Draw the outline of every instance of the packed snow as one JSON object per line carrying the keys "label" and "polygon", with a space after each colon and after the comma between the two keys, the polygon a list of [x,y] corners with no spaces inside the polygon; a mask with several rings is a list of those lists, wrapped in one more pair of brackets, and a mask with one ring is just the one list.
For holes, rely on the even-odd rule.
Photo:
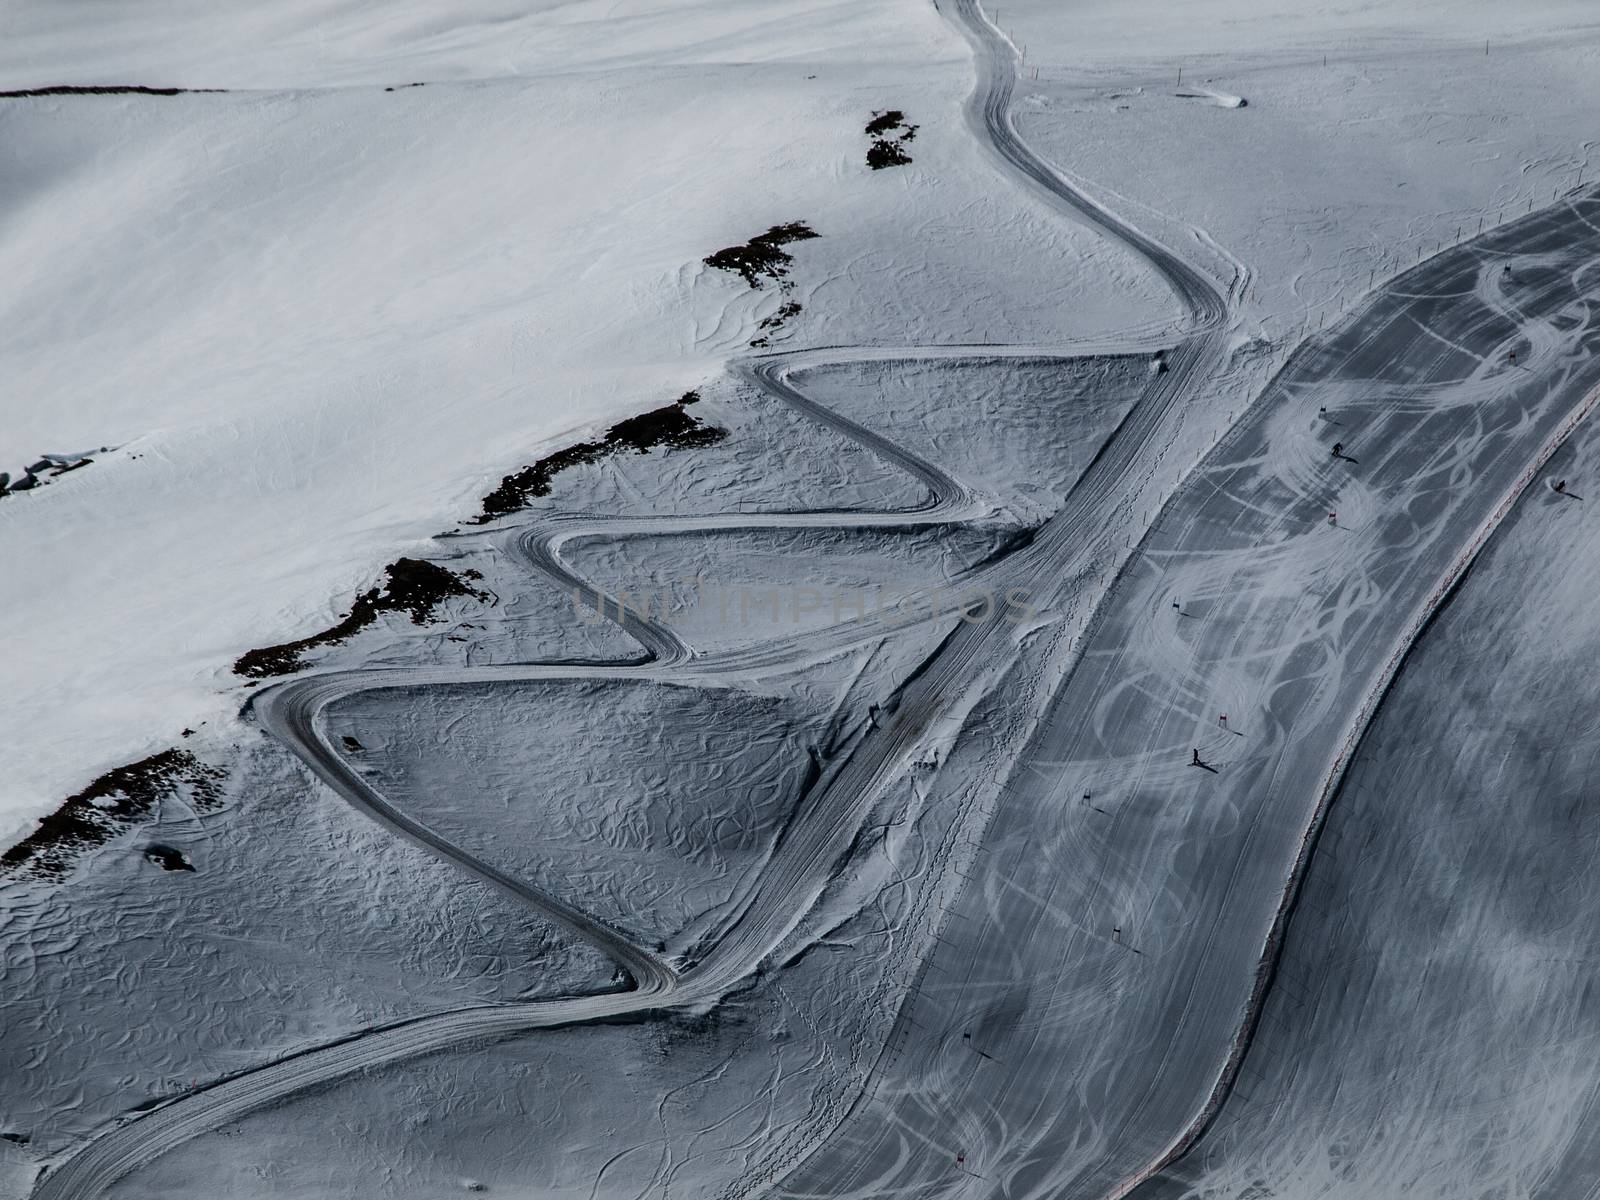
{"label": "packed snow", "polygon": [[[822,236],[797,246],[786,344],[1057,341],[1172,323],[1176,310],[1137,259],[1010,187],[957,119],[969,82],[964,44],[928,5],[837,4],[557,5],[390,11],[349,4],[232,13],[181,3],[126,14],[40,3],[13,7],[0,57],[0,85],[131,84],[242,89],[221,94],[56,96],[0,100],[9,220],[0,236],[6,389],[0,464],[80,445],[117,448],[38,492],[0,499],[1,602],[10,616],[0,654],[0,710],[10,751],[0,785],[0,824],[12,837],[91,777],[169,744],[181,729],[226,725],[241,700],[227,669],[240,652],[322,629],[397,556],[472,513],[494,478],[553,447],[716,378],[784,300],[701,264],[705,256],[786,220],[808,220]],[[885,173],[866,168],[866,122],[890,104],[916,115],[915,162]]]}
{"label": "packed snow", "polygon": [[[117,800],[92,786],[42,828],[70,842],[87,808],[109,823],[79,853],[0,878],[13,926],[0,1035],[0,1195],[46,1200],[183,1195],[925,1197],[1550,1197],[1595,1190],[1592,822],[1586,815],[1593,415],[1600,406],[1600,181],[1586,177],[1600,27],[1577,0],[1415,4],[1114,0],[487,3],[439,12],[330,0],[222,17],[186,0],[134,15],[23,2],[0,49],[0,91],[113,84],[220,91],[54,93],[0,98],[12,219],[0,230],[9,395],[0,467],[85,445],[87,462],[0,502],[8,625],[0,666],[8,758],[0,814],[17,832],[109,767],[180,743],[200,773]],[[399,555],[435,561],[471,584],[309,648],[298,678],[231,672],[241,652],[324,630]],[[859,595],[938,596],[958,587],[1018,598],[1017,612],[857,607]],[[476,518],[490,489],[521,477],[526,506]],[[663,440],[617,434],[669,411]]]}

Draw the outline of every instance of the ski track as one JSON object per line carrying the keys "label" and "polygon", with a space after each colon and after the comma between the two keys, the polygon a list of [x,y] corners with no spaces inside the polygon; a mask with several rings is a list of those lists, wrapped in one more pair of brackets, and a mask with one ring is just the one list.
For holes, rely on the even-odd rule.
{"label": "ski track", "polygon": [[[882,635],[888,617],[877,615],[755,647],[697,655],[667,626],[624,608],[567,567],[559,552],[573,538],[738,529],[851,528],[945,522],[983,515],[975,494],[936,465],[809,399],[789,379],[808,366],[927,357],[973,360],[1167,349],[1168,370],[1154,380],[1031,543],[1003,558],[1008,580],[1029,583],[1071,612],[1082,599],[1070,590],[1081,570],[1104,560],[1107,534],[1138,500],[1137,480],[1175,449],[1182,401],[1214,375],[1223,361],[1223,327],[1242,273],[1225,292],[1192,266],[1072,185],[1025,147],[1010,120],[1017,52],[972,0],[945,0],[974,47],[979,80],[965,110],[969,127],[1009,172],[1061,213],[1129,246],[1159,273],[1189,310],[1189,328],[1176,345],[1149,329],[1131,330],[1127,341],[1051,347],[830,348],[763,356],[734,364],[735,371],[799,413],[863,446],[927,488],[925,503],[900,511],[820,511],[622,519],[561,516],[510,529],[503,548],[574,595],[587,595],[642,646],[642,658],[630,663],[368,669],[308,675],[261,691],[250,706],[264,729],[294,752],[345,801],[386,827],[534,910],[612,957],[625,977],[615,991],[552,1001],[467,1008],[389,1024],[222,1079],[114,1125],[53,1166],[34,1187],[37,1200],[93,1197],[128,1173],[192,1138],[303,1091],[376,1067],[498,1036],[712,1001],[740,982],[800,923],[869,806],[934,733],[958,719],[1013,653],[1017,633],[998,619],[958,625],[898,695],[899,720],[862,734],[831,769],[718,940],[695,962],[670,962],[574,905],[486,864],[400,812],[343,761],[324,732],[322,713],[336,701],[369,690],[525,680],[628,679],[723,687]],[[1192,1145],[1225,1099],[1272,978],[1272,966],[1320,824],[1350,755],[1415,637],[1550,453],[1595,404],[1592,392],[1548,438],[1440,576],[1424,604],[1406,615],[1382,668],[1364,687],[1282,887],[1238,1033],[1192,1121],[1113,1185],[1071,1194],[1124,1196]],[[1084,661],[1084,648],[1120,636],[1112,601],[1130,589],[1131,574],[1164,552],[1150,541],[1166,517],[1203,486],[1225,490],[1202,465],[1163,508],[1137,551],[1118,556],[1111,584],[1089,613],[1073,659],[1052,683],[1059,689]],[[861,1108],[853,1103],[833,1112],[800,1143],[773,1147],[752,1190],[805,1164],[816,1147]],[[1205,461],[1222,461],[1269,418],[1267,388]],[[1106,736],[1120,686],[1107,689],[1096,719]],[[1039,778],[1054,762],[1025,763],[1020,749],[1013,761]],[[1304,343],[1279,374],[1287,374],[1324,335]],[[1172,773],[1151,751],[1140,773]],[[1138,867],[1102,861],[1101,874]],[[1180,661],[1179,647],[1169,646],[1155,656]],[[1403,278],[1425,278],[1430,259]],[[1146,621],[1135,635],[1148,643],[1153,631]],[[1303,484],[1308,495],[1317,487],[1308,467]],[[954,861],[946,847],[938,860],[949,871]],[[1137,1106],[1120,1121],[1126,1129],[1140,1113]]]}

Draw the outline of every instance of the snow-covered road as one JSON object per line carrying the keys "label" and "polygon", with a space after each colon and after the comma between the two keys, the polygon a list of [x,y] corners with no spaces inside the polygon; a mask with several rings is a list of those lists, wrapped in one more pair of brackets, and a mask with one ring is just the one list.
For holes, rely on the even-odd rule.
{"label": "snow-covered road", "polygon": [[[820,1138],[774,1149],[759,1178],[797,1162],[780,1187],[792,1195],[1122,1195],[1189,1143],[1232,1078],[1307,842],[1349,749],[1421,624],[1541,463],[1590,406],[1599,376],[1586,301],[1600,286],[1583,271],[1600,252],[1590,198],[1545,211],[1434,258],[1381,290],[1363,310],[1308,343],[1176,495],[1131,558],[1114,544],[1137,481],[1179,447],[1184,401],[1221,366],[1228,295],[1191,266],[1069,185],[1020,143],[1010,124],[1014,53],[969,0],[953,4],[979,51],[972,125],[1010,168],[1152,263],[1188,307],[1192,330],[1055,515],[1003,563],[1006,582],[1028,589],[1043,609],[1093,621],[1055,666],[1072,672],[1052,697],[1049,669],[1028,676],[1049,701],[1012,767],[985,798],[992,812],[980,856],[862,1097]],[[264,725],[350,803],[606,951],[629,976],[625,990],[552,1002],[465,1009],[392,1025],[221,1081],[120,1124],[56,1166],[35,1189],[38,1197],[88,1197],[193,1136],[299,1092],[375,1067],[492,1036],[715,1000],[750,975],[792,932],[826,886],[867,810],[935,737],[947,735],[1029,650],[1018,630],[998,616],[957,626],[896,697],[896,720],[861,730],[824,776],[722,935],[695,962],[672,963],[590,914],[455,847],[388,803],[334,748],[319,718],[333,700],[375,688],[531,679],[650,678],[717,687],[873,632],[871,620],[772,649],[697,656],[645,616],[628,618],[651,661],[620,667],[527,666],[351,672],[309,677],[262,693],[254,706]],[[777,355],[749,366],[752,381],[925,485],[931,499],[912,514],[818,513],[542,526],[521,540],[527,563],[565,585],[577,581],[558,553],[565,538],[604,533],[948,519],[968,514],[970,491],[938,465],[808,400]],[[1123,563],[1108,593],[1086,595],[1081,580],[1108,564]]]}
{"label": "snow-covered road", "polygon": [[[829,871],[854,835],[861,814],[939,724],[957,721],[1010,658],[1016,631],[996,611],[988,622],[961,625],[899,701],[902,712],[916,715],[862,736],[768,868],[739,920],[703,961],[681,974],[603,923],[451,846],[391,806],[346,763],[318,727],[318,715],[333,700],[368,688],[555,677],[646,677],[640,668],[525,667],[374,672],[314,677],[279,686],[254,700],[263,724],[351,803],[419,844],[527,903],[610,954],[630,976],[630,990],[596,997],[446,1014],[401,1024],[269,1065],[174,1101],[99,1137],[46,1176],[36,1193],[40,1197],[95,1195],[139,1164],[239,1115],[352,1072],[516,1029],[538,1028],[716,997],[748,974],[788,933],[828,882]],[[1107,454],[1094,463],[1073,493],[1077,502],[1050,523],[1056,534],[1009,573],[1044,592],[1066,553],[1075,553],[1099,531],[1091,512],[1123,494],[1116,481],[1135,466],[1150,431],[1157,428],[1214,349],[1212,336],[1225,308],[1221,293],[1179,258],[1139,234],[1055,175],[1014,137],[1007,108],[1015,69],[1009,47],[971,4],[956,11],[984,53],[970,111],[982,117],[977,125],[1004,160],[1097,227],[1125,240],[1156,266],[1190,307],[1196,334],[1178,353]],[[940,468],[810,401],[789,382],[782,355],[751,363],[748,376],[794,407],[868,447],[893,468],[907,471],[931,492],[922,519],[945,519],[966,509],[967,493]],[[671,630],[624,612],[625,625],[651,652],[652,668],[688,682],[711,682],[716,670],[672,670],[687,655]],[[546,528],[521,546],[529,562],[564,583],[571,581],[556,552],[562,532]],[[714,519],[676,523],[677,529],[720,527]],[[772,525],[831,518],[820,515],[771,520]],[[874,521],[874,515],[840,514],[834,519]]]}

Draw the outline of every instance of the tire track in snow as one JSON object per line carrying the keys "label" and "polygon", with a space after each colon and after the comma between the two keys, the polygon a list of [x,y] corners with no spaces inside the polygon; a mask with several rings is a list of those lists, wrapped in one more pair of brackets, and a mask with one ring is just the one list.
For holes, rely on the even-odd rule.
{"label": "tire track in snow", "polygon": [[[397,1023],[334,1044],[298,1053],[177,1097],[99,1135],[47,1172],[34,1189],[36,1200],[96,1197],[116,1180],[198,1135],[308,1089],[383,1065],[505,1034],[576,1024],[714,998],[742,979],[795,926],[831,877],[828,869],[852,838],[856,820],[917,751],[921,738],[958,711],[977,683],[989,678],[984,651],[1003,648],[1013,631],[998,620],[958,627],[900,698],[911,717],[864,737],[747,897],[742,917],[699,963],[682,972],[580,908],[486,864],[395,809],[342,760],[321,730],[320,715],[334,700],[370,689],[551,678],[671,679],[713,685],[719,677],[714,659],[691,671],[687,647],[666,627],[638,615],[623,624],[651,656],[644,663],[587,667],[401,668],[328,673],[293,680],[258,693],[252,706],[263,724],[348,803],[411,841],[527,905],[613,958],[631,979],[628,990],[570,999],[458,1010]],[[1168,371],[1148,390],[1074,486],[1062,511],[1045,524],[1046,536],[1012,556],[1023,574],[1040,586],[1058,582],[1061,564],[1091,545],[1101,528],[1090,519],[1143,462],[1148,443],[1188,389],[1216,360],[1227,297],[1189,264],[1082,193],[1024,146],[1008,115],[1016,60],[973,0],[957,0],[953,9],[978,50],[978,85],[967,107],[969,123],[1009,167],[1062,208],[1134,250],[1159,272],[1190,311],[1191,333],[1170,357]],[[915,514],[930,522],[966,514],[972,495],[939,467],[812,401],[788,380],[792,362],[845,362],[886,355],[880,350],[846,348],[836,357],[774,355],[735,367],[773,396],[924,482],[933,498]],[[776,528],[825,519],[832,525],[904,523],[909,513],[741,515],[680,522],[674,531],[710,528]],[[546,532],[520,543],[527,560],[562,581],[581,582],[558,558],[558,537]],[[1038,348],[986,347],[973,357],[1039,352]],[[594,521],[586,528],[599,533],[629,524]]]}

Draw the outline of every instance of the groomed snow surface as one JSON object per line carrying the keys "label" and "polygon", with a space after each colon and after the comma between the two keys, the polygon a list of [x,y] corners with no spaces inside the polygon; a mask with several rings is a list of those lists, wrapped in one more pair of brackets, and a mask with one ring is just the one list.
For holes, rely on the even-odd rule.
{"label": "groomed snow surface", "polygon": [[[1504,14],[1481,0],[1393,6],[1011,0],[990,29],[973,3],[468,4],[451,12],[332,3],[225,14],[171,1],[137,16],[25,1],[7,18],[0,87],[142,83],[226,92],[1,98],[6,466],[92,445],[115,448],[32,493],[0,498],[6,632],[0,645],[1,823],[25,824],[108,767],[177,743],[220,765],[214,796],[183,789],[60,876],[9,880],[0,1038],[0,1196],[103,1196],[1046,1197],[1263,1200],[1587,1196],[1598,1186],[1590,771],[1593,526],[1600,201],[1584,177],[1597,31],[1570,0]],[[317,632],[404,553],[474,574],[426,625],[395,616],[309,658],[316,677],[246,690],[228,667],[243,650]],[[509,520],[467,524],[502,475],[688,391],[715,440],[579,464]],[[1024,586],[1023,620],[903,606],[840,614],[838,596]],[[786,284],[752,288],[703,257],[787,221],[806,221]],[[866,120],[892,107],[917,126],[908,167],[868,170]],[[766,596],[753,621],[717,615],[710,598]],[[590,611],[643,590],[661,607]]]}
{"label": "groomed snow surface", "polygon": [[[1000,175],[957,119],[970,77],[963,43],[927,5],[559,5],[396,10],[334,5],[226,14],[178,3],[128,16],[27,3],[10,11],[0,67],[3,87],[123,83],[243,89],[220,94],[0,99],[8,219],[0,236],[5,418],[0,470],[91,445],[118,449],[33,493],[0,499],[0,601],[9,617],[0,647],[0,713],[10,750],[0,782],[0,824],[12,837],[103,770],[170,745],[181,728],[228,723],[240,700],[227,667],[242,651],[322,629],[388,562],[466,516],[501,475],[558,445],[715,378],[785,300],[804,306],[778,343],[1056,342],[1176,319],[1157,281],[1126,252],[1055,216]],[[798,246],[789,296],[702,266],[705,255],[795,219],[822,235]],[[867,120],[893,105],[920,124],[912,165],[878,173],[865,166]]]}

